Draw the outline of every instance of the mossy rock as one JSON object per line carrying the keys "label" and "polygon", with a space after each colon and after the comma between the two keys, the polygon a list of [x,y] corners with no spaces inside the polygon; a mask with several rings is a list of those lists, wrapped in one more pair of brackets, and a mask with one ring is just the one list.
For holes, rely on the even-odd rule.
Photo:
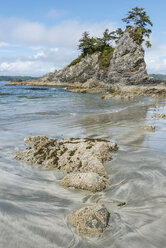
{"label": "mossy rock", "polygon": [[110,61],[113,55],[114,49],[114,48],[110,46],[110,47],[104,49],[100,56],[99,55],[99,60],[98,60],[100,68],[108,68],[110,64]]}
{"label": "mossy rock", "polygon": [[85,57],[83,54],[81,55],[70,63],[68,66],[69,67],[70,67],[79,63],[83,57]]}

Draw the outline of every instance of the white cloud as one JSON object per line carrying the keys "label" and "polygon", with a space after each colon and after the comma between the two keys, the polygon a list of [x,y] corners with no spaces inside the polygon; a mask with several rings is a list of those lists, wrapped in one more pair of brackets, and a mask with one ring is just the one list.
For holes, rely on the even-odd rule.
{"label": "white cloud", "polygon": [[24,56],[5,58],[0,58],[0,75],[24,75],[41,76],[46,73],[50,71],[54,71],[55,69],[59,69],[66,65],[67,64],[76,57],[77,57],[78,53],[76,51],[64,48],[59,49],[54,47],[52,48],[42,48],[41,50],[37,51],[35,55],[29,56]]}
{"label": "white cloud", "polygon": [[162,43],[159,41],[153,38],[152,37],[151,44],[152,42],[152,47],[145,50],[145,58],[147,65],[147,69],[149,73],[157,73],[166,74],[166,44]]}
{"label": "white cloud", "polygon": [[36,22],[30,22],[30,21],[13,18],[6,19],[4,18],[0,18],[0,39],[11,40],[14,42],[19,42],[20,44],[32,46],[49,46],[74,47],[76,46],[81,35],[85,31],[89,31],[93,35],[101,35],[104,29],[108,27],[111,31],[115,28],[115,24],[111,22],[91,23],[82,23],[76,20],[69,20],[61,22],[56,25],[47,28],[44,24]]}
{"label": "white cloud", "polygon": [[0,42],[0,47],[5,47],[9,46],[9,44],[5,42]]}
{"label": "white cloud", "polygon": [[[0,17],[0,40],[10,41],[10,43],[14,44],[20,44],[20,52],[23,48],[27,48],[32,50],[32,55],[36,50],[36,54],[29,56],[20,56],[14,57],[10,56],[4,57],[0,57],[0,74],[13,75],[35,75],[40,76],[45,73],[56,68],[56,69],[60,69],[71,61],[78,56],[78,52],[77,47],[78,41],[84,31],[88,31],[94,36],[99,36],[103,34],[104,29],[109,28],[111,31],[116,28],[115,24],[111,22],[89,23],[82,23],[77,20],[67,20],[59,23],[50,27],[38,22],[33,22],[21,19],[15,18],[4,18]],[[4,42],[0,42],[2,47],[8,44]],[[51,14],[57,14],[54,10]],[[14,46],[9,44],[9,48]]]}
{"label": "white cloud", "polygon": [[[31,75],[34,73],[31,73],[32,70],[36,70],[36,68],[38,72],[41,73],[43,72],[41,68],[39,67],[43,64],[40,63],[36,64],[35,61],[22,61],[18,59],[19,60],[17,60],[13,62],[4,62],[0,64],[0,71],[1,75]],[[35,73],[33,74],[35,75]]]}
{"label": "white cloud", "polygon": [[39,59],[46,56],[44,52],[42,51],[38,52],[36,55],[32,56],[36,59]]}

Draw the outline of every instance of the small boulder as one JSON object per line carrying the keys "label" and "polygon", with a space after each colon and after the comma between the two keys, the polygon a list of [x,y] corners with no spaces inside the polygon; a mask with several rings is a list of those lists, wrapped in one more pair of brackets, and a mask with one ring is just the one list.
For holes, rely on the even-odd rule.
{"label": "small boulder", "polygon": [[111,183],[110,182],[110,181],[104,177],[102,176],[97,175],[99,174],[92,172],[88,172],[90,173],[71,173],[65,176],[61,182],[61,186],[66,187],[74,187],[78,189],[88,190],[94,192],[101,191],[106,188],[106,185]]}
{"label": "small boulder", "polygon": [[103,233],[106,228],[108,224],[109,214],[107,210],[104,206],[98,204],[98,205],[86,207],[84,207],[69,216],[69,223],[75,227],[76,227],[76,230],[79,235],[86,235],[90,237],[96,237]]}
{"label": "small boulder", "polygon": [[157,118],[166,118],[166,114],[155,114],[154,117]]}
{"label": "small boulder", "polygon": [[141,127],[141,129],[146,131],[155,132],[155,126],[153,125],[145,125]]}

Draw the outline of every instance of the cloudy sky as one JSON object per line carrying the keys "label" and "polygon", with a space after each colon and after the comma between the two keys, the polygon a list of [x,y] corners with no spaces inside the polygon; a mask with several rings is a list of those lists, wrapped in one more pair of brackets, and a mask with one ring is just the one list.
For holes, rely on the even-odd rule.
{"label": "cloudy sky", "polygon": [[50,71],[61,68],[66,65],[72,60],[78,56],[79,52],[77,48],[78,41],[84,31],[88,31],[95,36],[100,36],[106,27],[111,31],[119,27],[124,28],[124,24],[120,20],[125,17],[128,11],[132,8],[137,6],[145,8],[154,25],[152,29],[153,33],[151,37],[152,48],[146,49],[145,54],[147,65],[147,69],[149,73],[161,73],[166,74],[166,27],[165,23],[166,17],[165,13],[166,7],[166,0],[160,0],[156,1],[150,0],[119,0],[115,1],[109,0],[85,0],[81,1],[75,0],[30,0],[26,1],[20,0],[0,0],[0,75],[23,75],[40,76]]}

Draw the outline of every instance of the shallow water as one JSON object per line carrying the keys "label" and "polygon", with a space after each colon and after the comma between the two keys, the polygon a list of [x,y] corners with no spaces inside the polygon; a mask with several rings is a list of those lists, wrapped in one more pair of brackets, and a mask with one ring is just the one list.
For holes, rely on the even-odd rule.
{"label": "shallow water", "polygon": [[[154,113],[166,113],[166,99],[153,100],[148,98],[144,98],[133,101],[100,100],[99,95],[87,95],[69,92],[61,88],[44,88],[28,86],[15,86],[7,87],[1,81],[0,86],[0,248],[36,248],[75,247],[80,248],[87,247],[138,248],[142,247],[151,248],[162,248],[166,246],[166,189],[166,120],[153,118]],[[104,191],[96,194],[74,189],[64,189],[58,185],[64,173],[57,171],[49,171],[39,167],[28,166],[13,160],[13,153],[19,149],[24,149],[23,138],[32,135],[46,135],[53,138],[82,137],[100,137],[118,142],[119,151],[113,155],[113,160],[105,164],[111,180],[111,186]],[[105,204],[110,213],[109,226],[100,238],[92,239],[78,236],[68,223],[67,218],[71,212],[81,207],[97,203]],[[156,125],[156,132],[145,132],[139,128],[146,123]],[[126,202],[125,206],[119,208],[118,203]]]}

